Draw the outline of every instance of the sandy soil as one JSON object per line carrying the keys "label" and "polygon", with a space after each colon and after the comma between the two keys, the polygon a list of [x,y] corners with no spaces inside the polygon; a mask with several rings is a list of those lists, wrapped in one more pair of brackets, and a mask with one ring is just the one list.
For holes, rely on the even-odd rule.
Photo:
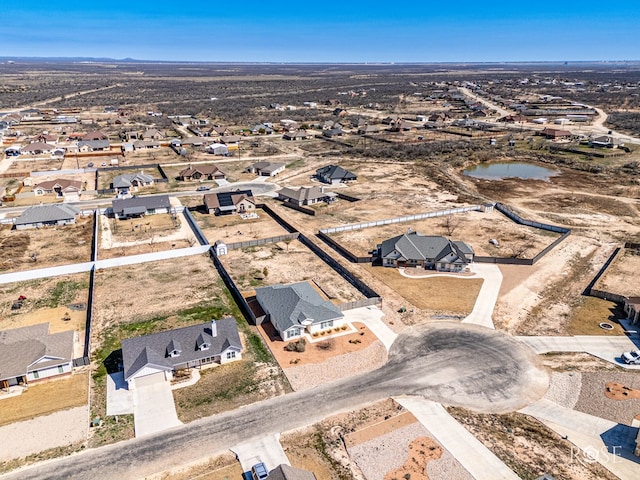
{"label": "sandy soil", "polygon": [[255,211],[260,218],[243,220],[239,215],[232,215],[218,216],[193,212],[193,215],[211,245],[217,241],[220,240],[226,243],[240,242],[273,237],[287,234],[289,233],[276,222],[267,214],[260,210]]}
{"label": "sandy soil", "polygon": [[634,390],[640,389],[640,378],[636,373],[630,372],[586,372],[581,375],[582,383],[579,397],[574,409],[626,425],[631,425],[633,418],[640,413],[640,396],[636,395],[622,396],[613,398],[607,394],[606,385],[612,383],[617,383]]}
{"label": "sandy soil", "polygon": [[243,473],[240,464],[231,451],[223,454],[192,465],[181,466],[169,472],[147,477],[148,480],[191,480],[195,479],[202,480],[228,480],[241,478]]}
{"label": "sandy soil", "polygon": [[640,289],[638,289],[636,281],[638,269],[640,269],[640,256],[632,250],[623,249],[625,251],[620,252],[616,258],[596,284],[595,288],[620,295],[629,296],[636,296],[640,295]]}
{"label": "sandy soil", "polygon": [[258,286],[292,283],[312,279],[331,300],[339,303],[363,299],[363,295],[359,292],[318,257],[297,240],[293,240],[289,244],[279,243],[243,249],[233,250],[221,258],[225,266],[240,289],[250,290]]}

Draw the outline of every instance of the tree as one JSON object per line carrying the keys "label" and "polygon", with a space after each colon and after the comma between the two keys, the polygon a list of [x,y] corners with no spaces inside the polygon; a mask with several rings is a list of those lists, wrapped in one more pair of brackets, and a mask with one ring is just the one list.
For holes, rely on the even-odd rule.
{"label": "tree", "polygon": [[460,224],[460,220],[454,217],[454,215],[450,214],[443,219],[442,226],[446,232],[447,236],[452,236],[457,229]]}

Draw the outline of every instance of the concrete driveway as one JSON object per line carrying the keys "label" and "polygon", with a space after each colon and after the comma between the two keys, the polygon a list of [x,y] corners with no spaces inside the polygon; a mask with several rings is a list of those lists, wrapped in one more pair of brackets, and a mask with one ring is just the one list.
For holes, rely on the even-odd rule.
{"label": "concrete driveway", "polygon": [[640,458],[634,456],[635,442],[638,429],[566,408],[545,399],[543,399],[520,410],[520,412],[533,416],[560,435],[564,436],[578,448],[567,453],[567,462],[574,461],[584,463],[591,463],[597,461],[622,480],[637,480],[640,470]]}
{"label": "concrete driveway", "polygon": [[382,320],[384,314],[377,306],[369,306],[367,307],[362,307],[350,310],[343,311],[345,321],[350,322],[348,323],[359,322],[365,324],[383,344],[388,352],[398,335],[389,328]]}
{"label": "concrete driveway", "polygon": [[252,441],[239,444],[231,447],[230,450],[235,454],[239,461],[244,472],[249,472],[252,466],[260,462],[264,463],[268,471],[275,469],[279,465],[284,464],[291,465],[279,441],[280,434],[276,434],[259,438]]}
{"label": "concrete driveway", "polygon": [[473,308],[471,314],[461,321],[465,323],[480,325],[491,329],[495,328],[493,323],[492,316],[498,296],[502,281],[502,274],[497,265],[491,264],[482,264],[474,263],[471,270],[477,274],[474,278],[482,278],[484,281]]}
{"label": "concrete driveway", "polygon": [[129,390],[126,382],[124,379],[124,373],[123,371],[107,375],[107,397],[106,414],[109,416],[115,415],[130,414],[134,414],[133,401],[133,392]]}
{"label": "concrete driveway", "polygon": [[502,479],[519,480],[518,476],[512,471],[497,457],[449,414],[442,405],[427,400],[421,397],[394,397],[394,400],[410,411],[434,436],[439,443],[454,456],[467,471],[477,480],[497,480]]}
{"label": "concrete driveway", "polygon": [[178,420],[170,383],[159,377],[157,378],[150,378],[146,381],[137,383],[136,387],[133,391],[133,406],[135,435],[138,437],[148,435],[172,428],[183,424]]}

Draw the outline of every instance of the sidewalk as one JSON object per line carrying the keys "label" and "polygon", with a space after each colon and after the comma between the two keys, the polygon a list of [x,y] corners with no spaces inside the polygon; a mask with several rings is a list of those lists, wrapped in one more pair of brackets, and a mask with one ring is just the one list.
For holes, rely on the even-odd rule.
{"label": "sidewalk", "polygon": [[397,402],[410,411],[433,435],[438,442],[455,457],[458,462],[477,480],[491,480],[510,479],[516,480],[520,478],[467,430],[448,414],[443,406],[439,404],[420,397],[403,396],[392,398]]}

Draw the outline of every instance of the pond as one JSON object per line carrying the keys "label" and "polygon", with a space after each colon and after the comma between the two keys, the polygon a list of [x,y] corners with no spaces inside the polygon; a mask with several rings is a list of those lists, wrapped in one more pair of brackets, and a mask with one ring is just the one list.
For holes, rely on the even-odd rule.
{"label": "pond", "polygon": [[481,179],[494,180],[501,180],[509,178],[531,179],[548,181],[549,178],[561,174],[558,170],[551,169],[526,162],[496,162],[494,163],[482,163],[464,170],[463,175]]}

